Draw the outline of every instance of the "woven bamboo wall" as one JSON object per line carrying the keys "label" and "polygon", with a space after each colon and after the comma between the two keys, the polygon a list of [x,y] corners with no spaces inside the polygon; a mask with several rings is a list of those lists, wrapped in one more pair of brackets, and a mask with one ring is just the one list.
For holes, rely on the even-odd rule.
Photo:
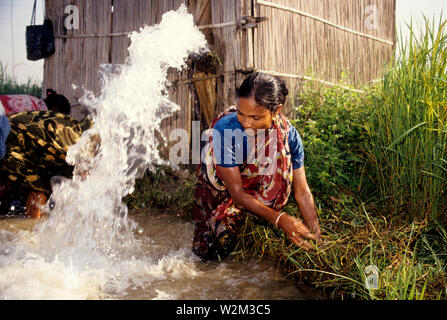
{"label": "woven bamboo wall", "polygon": [[[384,65],[391,57],[395,40],[395,0],[268,0],[258,2],[255,6],[255,16],[267,16],[270,21],[260,24],[254,35],[254,44],[255,58],[254,65],[256,69],[288,74],[304,76],[311,74],[318,79],[330,82],[336,82],[339,78],[342,71],[347,71],[349,75],[348,82],[352,85],[356,86],[379,78]],[[367,10],[368,5],[377,7],[376,24],[372,24],[372,12]],[[293,77],[285,76],[291,88],[297,84]],[[315,17],[297,13],[300,11]]]}
{"label": "woven bamboo wall", "polygon": [[[342,70],[349,69],[349,83],[355,86],[379,78],[382,67],[393,53],[395,14],[395,0],[176,0],[46,0],[46,14],[53,22],[56,37],[55,41],[56,53],[45,60],[44,73],[44,89],[52,88],[66,96],[74,104],[81,96],[84,88],[99,94],[101,84],[98,71],[101,64],[120,64],[124,62],[130,42],[127,34],[146,24],[150,25],[159,22],[164,12],[178,8],[181,3],[186,3],[196,22],[204,33],[215,56],[219,62],[212,70],[194,70],[180,74],[170,73],[170,79],[175,85],[169,90],[172,98],[182,109],[163,123],[165,133],[174,128],[184,128],[190,132],[192,119],[201,118],[205,126],[214,115],[235,102],[235,88],[245,76],[240,70],[255,69],[276,73],[283,76],[292,92],[311,70],[316,78],[323,82],[336,82]],[[79,9],[80,25],[78,30],[67,30],[63,27],[65,18],[64,9],[68,5],[76,5]],[[369,29],[364,21],[367,17],[366,8],[374,4],[378,10],[378,29]],[[236,25],[246,15],[268,17],[267,21],[260,22],[256,28],[246,28]],[[82,108],[74,107],[73,112],[77,118],[82,116]],[[224,27],[215,26],[226,22],[235,22]]]}
{"label": "woven bamboo wall", "polygon": [[[98,1],[84,0],[46,0],[46,14],[53,22],[55,30],[55,41],[56,53],[45,60],[43,88],[52,88],[67,97],[71,103],[77,102],[83,93],[84,88],[99,94],[101,89],[100,70],[101,64],[123,64],[128,55],[127,49],[130,44],[128,33],[138,29],[143,26],[159,23],[163,13],[173,9],[177,9],[183,1],[179,0],[166,0],[162,1],[152,0],[102,0]],[[191,124],[191,97],[188,83],[184,83],[171,90],[171,99],[183,108],[173,116],[165,120],[163,124],[165,134],[170,132],[171,128],[184,128],[190,132]],[[79,9],[79,29],[68,30],[64,28],[65,15],[64,11],[65,5],[76,5]],[[75,105],[72,109],[72,115],[79,119],[86,114],[84,107]],[[183,78],[187,75],[171,72],[168,80],[175,81]],[[113,14],[111,9],[113,1]]]}

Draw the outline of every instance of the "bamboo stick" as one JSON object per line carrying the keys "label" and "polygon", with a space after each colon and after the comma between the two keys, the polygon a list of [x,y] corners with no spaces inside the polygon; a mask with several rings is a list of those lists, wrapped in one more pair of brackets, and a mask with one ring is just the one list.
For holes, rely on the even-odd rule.
{"label": "bamboo stick", "polygon": [[336,24],[329,21],[313,15],[300,10],[274,3],[261,0],[257,0],[257,4],[271,7],[299,14],[313,19],[332,26],[341,30],[364,37],[368,38],[394,46],[394,43],[391,41],[372,36],[371,35],[356,31]]}

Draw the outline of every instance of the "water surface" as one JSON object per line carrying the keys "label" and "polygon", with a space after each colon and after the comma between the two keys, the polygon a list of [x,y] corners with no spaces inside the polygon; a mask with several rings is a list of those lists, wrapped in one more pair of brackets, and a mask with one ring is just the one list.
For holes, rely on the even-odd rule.
{"label": "water surface", "polygon": [[[184,299],[305,299],[310,298],[301,292],[290,279],[286,279],[283,274],[274,268],[274,264],[270,261],[235,262],[230,260],[222,262],[201,262],[191,251],[194,227],[191,222],[187,222],[172,213],[154,212],[150,214],[130,214],[128,218],[136,222],[135,237],[139,244],[138,256],[129,257],[126,261],[117,261],[111,265],[110,274],[99,265],[95,271],[93,265],[89,268],[75,267],[76,263],[59,260],[59,262],[41,259],[37,255],[35,260],[21,258],[11,251],[0,249],[0,265],[3,269],[0,273],[0,298],[39,299]],[[0,236],[7,237],[10,243],[15,238],[27,247],[32,246],[33,230],[37,224],[45,223],[45,219],[38,221],[21,216],[10,216],[0,218]],[[20,262],[32,261],[35,265],[32,271]],[[91,280],[93,273],[99,279],[108,279],[100,287],[98,280]],[[126,285],[114,286],[113,282],[123,282],[124,278]],[[7,268],[8,260],[16,269]],[[126,271],[134,276],[126,277]]]}

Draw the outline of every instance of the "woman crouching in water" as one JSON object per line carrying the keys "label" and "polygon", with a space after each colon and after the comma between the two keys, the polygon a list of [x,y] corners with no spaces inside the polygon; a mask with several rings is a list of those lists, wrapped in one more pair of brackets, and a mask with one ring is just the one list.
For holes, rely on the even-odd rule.
{"label": "woman crouching in water", "polygon": [[[196,223],[193,244],[193,252],[203,260],[222,259],[233,251],[237,243],[237,237],[246,214],[251,213],[269,222],[283,231],[293,243],[307,250],[313,247],[306,239],[321,241],[321,234],[312,194],[307,183],[304,165],[304,151],[300,136],[280,110],[285,102],[288,91],[283,81],[277,77],[262,73],[253,73],[248,76],[237,90],[237,106],[232,106],[214,119],[210,126],[210,137],[202,152],[203,157],[197,173],[198,180],[194,192],[194,218]],[[286,205],[292,189],[294,197],[304,218],[304,222],[280,210]]]}

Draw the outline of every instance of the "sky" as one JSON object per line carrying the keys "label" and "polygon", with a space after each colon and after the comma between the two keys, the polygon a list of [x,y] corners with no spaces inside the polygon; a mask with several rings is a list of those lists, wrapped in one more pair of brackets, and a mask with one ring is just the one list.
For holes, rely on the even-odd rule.
{"label": "sky", "polygon": [[[34,0],[0,0],[0,61],[7,74],[14,75],[18,82],[23,83],[30,79],[35,82],[41,82],[43,75],[43,59],[38,61],[29,61],[26,57],[26,51],[25,38],[26,26],[30,24]],[[36,24],[43,24],[43,0],[37,0],[36,5],[37,9],[36,16]]]}
{"label": "sky", "polygon": [[[34,0],[0,0],[0,61],[4,69],[9,75],[13,75],[18,82],[22,83],[30,79],[35,82],[42,82],[43,72],[43,59],[38,61],[30,61],[26,59],[25,32],[26,26],[30,24]],[[405,23],[410,21],[411,17],[416,20],[420,20],[423,14],[430,18],[434,17],[439,20],[440,11],[444,12],[443,17],[447,18],[447,0],[396,0],[396,18],[397,28],[403,30],[403,36],[406,36],[406,32]],[[37,5],[36,24],[41,24],[43,20],[43,0],[37,0]]]}

